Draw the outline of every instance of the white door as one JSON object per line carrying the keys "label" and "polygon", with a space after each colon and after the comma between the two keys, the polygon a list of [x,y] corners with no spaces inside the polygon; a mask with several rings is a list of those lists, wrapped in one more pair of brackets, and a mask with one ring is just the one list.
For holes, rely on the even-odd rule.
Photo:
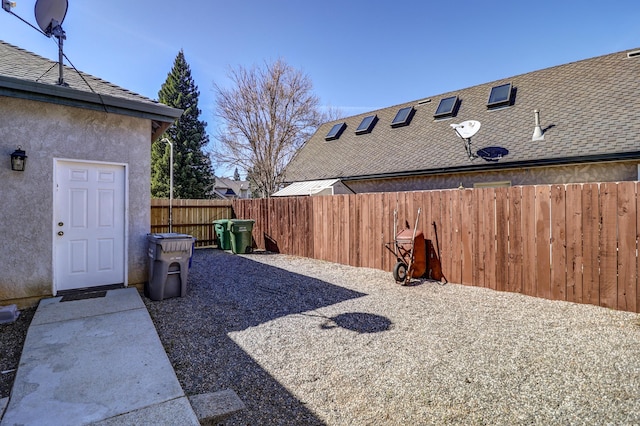
{"label": "white door", "polygon": [[125,247],[125,167],[121,165],[94,163],[86,163],[58,160],[55,167],[54,202],[54,286],[57,291],[124,283]]}

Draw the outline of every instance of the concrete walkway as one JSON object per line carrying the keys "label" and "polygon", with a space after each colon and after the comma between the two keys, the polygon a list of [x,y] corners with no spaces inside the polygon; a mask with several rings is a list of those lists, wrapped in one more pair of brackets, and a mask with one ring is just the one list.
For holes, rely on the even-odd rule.
{"label": "concrete walkway", "polygon": [[41,301],[29,328],[8,406],[0,424],[5,425],[27,424],[32,425],[78,425],[87,424],[110,425],[145,424],[182,425],[199,425],[198,419],[179,383],[149,315],[136,289],[126,288],[97,293],[101,297],[68,301],[62,296]]}

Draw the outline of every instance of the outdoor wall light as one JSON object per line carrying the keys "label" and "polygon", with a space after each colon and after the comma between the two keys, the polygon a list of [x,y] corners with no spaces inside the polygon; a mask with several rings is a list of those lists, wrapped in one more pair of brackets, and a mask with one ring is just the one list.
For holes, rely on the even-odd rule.
{"label": "outdoor wall light", "polygon": [[26,162],[27,156],[25,152],[20,145],[11,155],[11,169],[14,171],[24,171]]}

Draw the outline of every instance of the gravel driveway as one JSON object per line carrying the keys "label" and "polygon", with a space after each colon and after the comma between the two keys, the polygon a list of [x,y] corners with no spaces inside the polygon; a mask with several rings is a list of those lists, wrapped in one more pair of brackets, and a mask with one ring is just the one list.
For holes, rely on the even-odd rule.
{"label": "gravel driveway", "polygon": [[638,315],[592,306],[553,301],[459,285],[422,281],[406,288],[395,284],[390,273],[277,254],[234,255],[214,249],[200,249],[194,253],[187,297],[146,303],[183,388],[188,395],[233,388],[248,408],[228,420],[228,425],[288,425],[564,424],[640,424],[640,324]]}

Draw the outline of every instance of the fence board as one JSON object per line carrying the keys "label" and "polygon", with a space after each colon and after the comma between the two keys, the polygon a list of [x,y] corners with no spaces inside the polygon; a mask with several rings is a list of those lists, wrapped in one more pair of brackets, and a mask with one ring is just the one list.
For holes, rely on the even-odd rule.
{"label": "fence board", "polygon": [[290,203],[284,203],[274,199],[272,202],[274,213],[271,218],[271,220],[277,223],[278,235],[278,240],[281,245],[281,250],[285,253],[291,253],[290,238],[291,233],[288,229],[290,216],[288,209]]}
{"label": "fence board", "polygon": [[383,201],[384,193],[376,193],[372,195],[372,205],[370,205],[372,217],[371,216],[372,224],[372,246],[373,262],[372,267],[377,268],[381,265],[383,258],[383,245],[384,241],[382,237],[383,233],[383,219],[382,215],[383,207]]}
{"label": "fence board", "polygon": [[538,292],[537,290],[536,245],[536,214],[535,204],[536,190],[535,186],[526,186],[522,188],[522,207],[523,215],[522,219],[523,251],[523,293],[534,297]]}
{"label": "fence board", "polygon": [[343,242],[343,246],[342,248],[344,264],[350,264],[350,251],[349,249],[352,244],[350,238],[351,218],[351,211],[349,208],[349,198],[346,194],[340,197],[342,198],[343,219],[344,226],[342,232]]}
{"label": "fence board", "polygon": [[366,195],[360,196],[361,201],[362,223],[360,235],[361,241],[361,261],[363,266],[368,267],[372,267],[371,241],[370,212],[370,197]]}
{"label": "fence board", "polygon": [[519,186],[508,188],[509,208],[508,235],[508,272],[507,279],[508,283],[506,289],[508,291],[520,293],[522,289],[523,258],[522,227],[522,188]]}
{"label": "fence board", "polygon": [[442,239],[441,203],[442,191],[436,191],[432,192],[429,200],[432,217],[432,221],[431,225],[433,234],[433,239],[432,243],[434,248],[436,259],[439,269],[437,272],[438,277],[446,282],[448,279],[447,273],[444,268],[441,262],[442,260]]}
{"label": "fence board", "polygon": [[566,185],[565,201],[566,249],[566,283],[567,295],[566,300],[573,302],[582,303],[583,299],[583,257],[582,253],[583,235],[583,231],[582,222],[583,218],[582,201],[582,185],[578,184]]}
{"label": "fence board", "polygon": [[260,200],[255,200],[256,204],[254,204],[254,211],[259,209],[259,216],[262,220],[264,224],[261,228],[261,231],[258,237],[262,243],[261,248],[266,248],[267,236],[270,236],[272,233],[271,226],[271,222],[269,213],[269,204],[265,202],[260,202]]}
{"label": "fence board", "polygon": [[564,185],[552,185],[551,190],[551,260],[551,293],[550,297],[555,300],[566,300],[566,233],[565,189]]}
{"label": "fence board", "polygon": [[337,195],[336,198],[338,202],[338,211],[340,223],[339,232],[339,239],[340,243],[338,249],[338,262],[344,264],[348,264],[348,243],[349,245],[348,234],[346,234],[348,227],[347,223],[348,219],[348,210],[345,206],[345,195]]}
{"label": "fence board", "polygon": [[323,225],[323,231],[324,241],[323,239],[324,253],[323,260],[331,261],[333,260],[332,255],[333,257],[335,242],[335,235],[333,225],[333,220],[334,216],[332,212],[332,196],[322,196],[323,204],[323,210],[325,215],[325,219]]}
{"label": "fence board", "polygon": [[508,261],[509,263],[508,245],[509,201],[507,188],[495,188],[495,213],[496,217],[495,221],[496,225],[495,234],[496,232],[495,254],[496,252],[495,263],[496,289],[502,291],[506,291],[508,283]]}
{"label": "fence board", "polygon": [[360,250],[360,227],[362,210],[359,203],[360,197],[356,196],[349,196],[349,207],[351,212],[352,224],[349,231],[351,244],[350,249],[350,265],[355,266],[361,265]]}
{"label": "fence board", "polygon": [[473,200],[474,191],[467,189],[461,191],[461,212],[460,216],[461,226],[461,274],[461,283],[468,285],[473,284],[473,277],[474,261],[473,250],[474,240],[473,227],[474,223],[473,219],[474,215]]}
{"label": "fence board", "polygon": [[496,263],[496,222],[495,189],[491,188],[483,189],[484,195],[484,206],[483,210],[484,214],[484,225],[486,232],[484,243],[485,257],[486,266],[485,267],[485,286],[494,290],[497,288],[496,279],[496,270],[498,266]]}
{"label": "fence board", "polygon": [[416,201],[417,205],[422,208],[421,221],[421,229],[423,230],[424,234],[426,240],[429,240],[434,243],[435,240],[433,226],[433,214],[431,208],[431,197],[432,191],[421,191],[416,193],[417,196]]}
{"label": "fence board", "polygon": [[473,277],[474,285],[484,287],[485,283],[484,274],[485,264],[484,250],[486,234],[486,230],[484,224],[484,198],[485,192],[483,189],[474,191],[474,201],[473,232],[474,236],[473,245],[473,263],[475,267],[473,271]]}
{"label": "fence board", "polygon": [[599,301],[599,222],[600,215],[599,208],[599,191],[598,184],[584,184],[582,196],[583,212],[583,302],[598,305]]}
{"label": "fence board", "polygon": [[637,266],[636,249],[636,238],[637,234],[636,219],[637,214],[636,205],[636,182],[621,182],[618,186],[617,211],[618,223],[618,260],[617,264],[618,280],[617,309],[634,312],[636,311],[636,285],[637,280],[636,273]]}
{"label": "fence board", "polygon": [[338,236],[336,231],[337,213],[335,206],[335,197],[327,196],[323,196],[324,204],[327,217],[326,218],[326,222],[327,226],[325,230],[326,240],[328,250],[327,250],[325,259],[332,262],[336,262],[337,261],[336,257],[338,244]]}
{"label": "fence board", "polygon": [[602,183],[600,187],[600,218],[601,222],[600,243],[600,273],[599,277],[600,299],[600,305],[605,307],[616,308],[617,304],[617,273],[616,269],[617,263],[617,187],[615,183]]}
{"label": "fence board", "polygon": [[337,263],[341,263],[342,255],[342,250],[343,236],[342,238],[343,223],[342,222],[344,213],[342,209],[341,201],[341,196],[332,197],[332,205],[334,217],[334,224],[333,231],[335,235],[334,240],[335,240],[334,247],[335,252],[333,256],[333,261]]}
{"label": "fence board", "polygon": [[301,197],[294,197],[290,203],[286,203],[289,205],[289,215],[287,222],[290,227],[289,238],[291,242],[291,252],[295,255],[300,256],[301,250],[301,242],[302,228],[299,223],[299,218],[302,217],[302,208],[299,199]]}
{"label": "fence board", "polygon": [[462,283],[462,227],[461,220],[462,200],[461,202],[462,191],[458,189],[450,191],[451,195],[451,226],[452,230],[451,235],[451,244],[452,250],[451,254],[452,258],[451,262],[452,274],[451,280],[456,283]]}
{"label": "fence board", "polygon": [[382,250],[381,269],[389,272],[389,265],[391,260],[391,256],[388,252],[384,247],[384,243],[391,241],[390,233],[393,233],[389,230],[389,226],[392,219],[389,218],[393,216],[393,208],[390,213],[390,204],[391,206],[390,199],[391,193],[383,193],[382,209],[381,210],[383,231],[383,245]]}
{"label": "fence board", "polygon": [[313,257],[318,259],[322,259],[323,236],[322,233],[323,231],[324,217],[322,209],[322,197],[311,197],[312,201],[312,208],[314,212],[314,216],[313,233],[312,237],[314,242],[314,253]]}
{"label": "fence board", "polygon": [[550,224],[550,186],[540,185],[536,187],[536,253],[537,297],[551,298],[550,279],[550,269],[551,265],[550,256]]}
{"label": "fence board", "polygon": [[440,242],[441,258],[441,262],[443,273],[449,282],[454,282],[452,267],[452,235],[451,228],[452,224],[451,203],[451,190],[442,191],[440,202],[440,222],[441,226],[439,228],[441,238]]}

